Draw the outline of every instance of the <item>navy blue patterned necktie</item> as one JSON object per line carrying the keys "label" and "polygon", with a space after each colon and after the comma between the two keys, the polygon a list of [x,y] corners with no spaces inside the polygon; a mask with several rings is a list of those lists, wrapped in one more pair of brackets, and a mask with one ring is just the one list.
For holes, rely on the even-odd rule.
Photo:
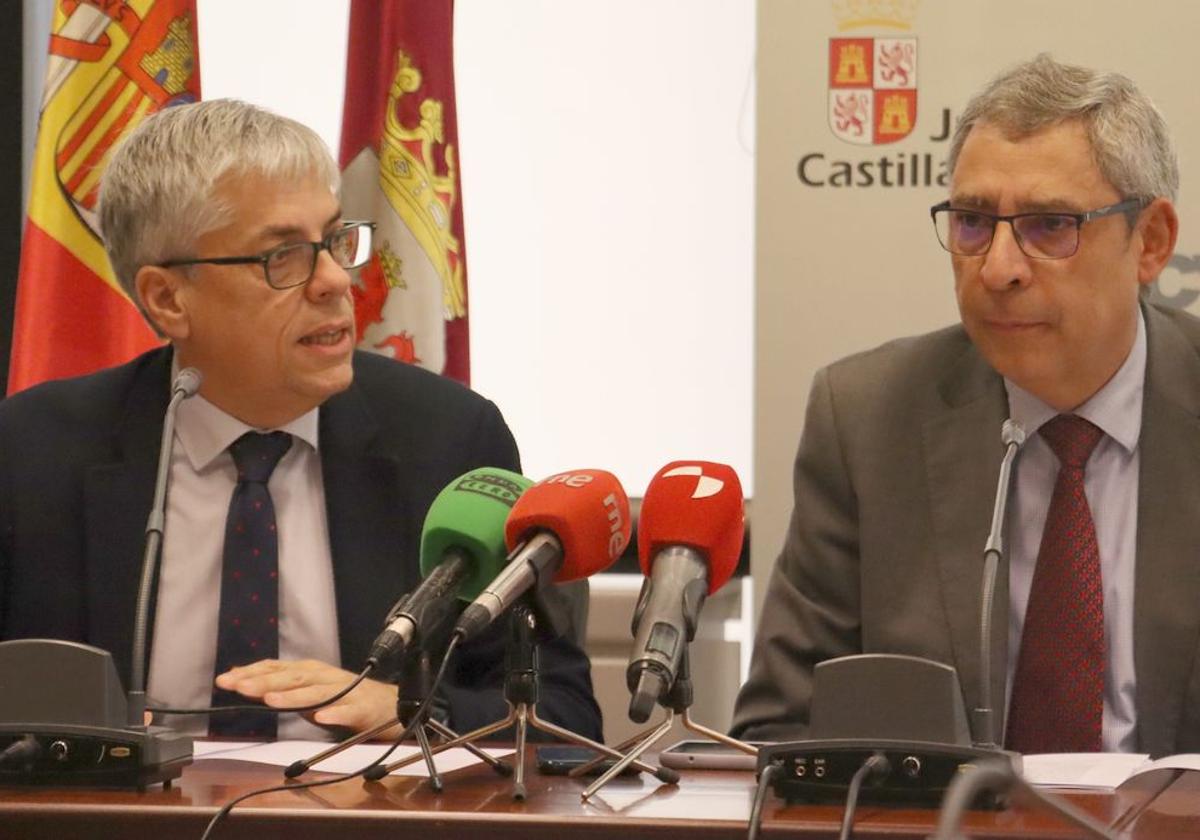
{"label": "navy blue patterned necktie", "polygon": [[[293,443],[291,435],[283,432],[264,434],[251,432],[243,435],[228,448],[238,469],[238,479],[231,500],[227,517],[223,557],[215,671],[218,675],[234,667],[278,656],[278,548],[275,513],[267,483],[277,464]],[[242,737],[270,740],[276,736],[276,716],[272,713],[244,712],[210,715],[209,735],[213,737]],[[214,687],[212,706],[222,706],[251,702],[240,695]]]}

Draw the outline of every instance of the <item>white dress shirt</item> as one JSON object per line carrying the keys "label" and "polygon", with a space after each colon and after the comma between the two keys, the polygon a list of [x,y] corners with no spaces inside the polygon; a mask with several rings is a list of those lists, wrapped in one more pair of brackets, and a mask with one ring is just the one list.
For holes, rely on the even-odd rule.
{"label": "white dress shirt", "polygon": [[[1105,386],[1073,413],[1092,422],[1105,433],[1085,466],[1084,489],[1094,520],[1100,556],[1107,661],[1101,743],[1105,752],[1133,752],[1136,748],[1136,723],[1133,619],[1138,501],[1139,449],[1146,362],[1146,334],[1144,320],[1139,309],[1136,340],[1125,362]],[[1011,417],[1022,425],[1028,437],[1015,466],[1016,490],[1008,513],[1010,608],[1008,663],[1008,686],[1010,694],[1020,648],[1024,620],[1036,562],[1059,463],[1046,441],[1036,431],[1060,412],[1005,379]]]}
{"label": "white dress shirt", "polygon": [[[277,430],[251,428],[198,395],[180,403],[172,451],[163,546],[147,689],[153,705],[194,708],[211,706],[215,662],[225,521],[236,480],[236,468],[227,447],[245,432]],[[318,449],[318,413],[316,409],[277,429],[291,434],[294,442],[277,466],[268,483],[277,519],[279,570],[279,658],[285,659],[309,658],[340,665],[337,619],[321,464]],[[328,738],[327,732],[296,714],[282,714],[277,732],[280,738]],[[200,736],[207,732],[208,716],[167,716],[166,725]]]}

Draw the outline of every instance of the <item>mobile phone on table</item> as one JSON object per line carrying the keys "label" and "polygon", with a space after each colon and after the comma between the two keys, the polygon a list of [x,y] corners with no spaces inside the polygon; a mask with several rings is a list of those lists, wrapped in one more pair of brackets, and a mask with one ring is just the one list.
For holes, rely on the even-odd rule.
{"label": "mobile phone on table", "polygon": [[[683,740],[669,747],[660,753],[659,760],[663,766],[678,769],[710,769],[755,771],[757,763],[757,757],[719,742],[704,740]],[[750,746],[763,746],[759,742]]]}
{"label": "mobile phone on table", "polygon": [[[572,746],[543,746],[536,749],[537,768],[540,772],[547,775],[565,775],[575,768],[593,761],[600,755],[589,748]],[[617,760],[602,756],[602,760],[596,767],[589,771],[588,775],[597,776],[607,771]],[[627,775],[638,772],[630,766],[620,775]]]}

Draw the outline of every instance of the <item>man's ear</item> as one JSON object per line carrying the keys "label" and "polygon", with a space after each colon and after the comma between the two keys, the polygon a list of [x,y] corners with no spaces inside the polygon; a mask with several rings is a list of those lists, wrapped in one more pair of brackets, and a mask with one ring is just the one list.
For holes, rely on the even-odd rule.
{"label": "man's ear", "polygon": [[187,338],[190,328],[187,309],[181,291],[184,281],[182,274],[177,270],[156,266],[144,266],[138,270],[134,279],[137,296],[141,306],[150,320],[169,341],[176,341]]}
{"label": "man's ear", "polygon": [[1144,285],[1154,282],[1173,256],[1178,236],[1179,222],[1175,209],[1171,201],[1165,198],[1157,198],[1140,213],[1138,224],[1141,246],[1138,262],[1138,282]]}

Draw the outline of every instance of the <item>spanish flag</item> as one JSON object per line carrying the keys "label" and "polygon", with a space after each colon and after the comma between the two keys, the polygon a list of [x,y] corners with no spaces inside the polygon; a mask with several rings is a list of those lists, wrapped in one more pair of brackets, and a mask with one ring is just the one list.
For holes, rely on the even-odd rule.
{"label": "spanish flag", "polygon": [[116,282],[99,235],[96,211],[99,178],[110,149],[148,114],[169,105],[198,100],[200,85],[194,0],[129,0],[105,3],[59,0],[53,23],[20,265],[8,386],[9,394],[46,380],[82,374],[125,361],[159,342]]}
{"label": "spanish flag", "polygon": [[353,288],[359,346],[469,383],[466,265],[461,198],[452,46],[453,1],[445,0],[352,0],[340,156],[343,178],[342,206],[345,219],[372,219],[378,224],[373,257],[357,274]]}

